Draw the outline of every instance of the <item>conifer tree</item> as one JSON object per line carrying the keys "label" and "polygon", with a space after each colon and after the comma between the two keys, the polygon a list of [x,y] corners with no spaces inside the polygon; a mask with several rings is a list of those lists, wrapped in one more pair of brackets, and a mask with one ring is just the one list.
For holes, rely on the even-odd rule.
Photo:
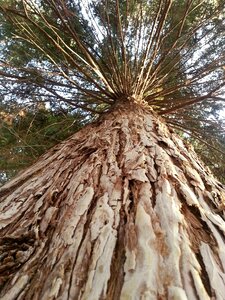
{"label": "conifer tree", "polygon": [[[114,0],[84,1],[48,0],[42,1],[24,0],[19,2],[3,1],[1,8],[2,15],[11,24],[13,31],[8,47],[9,51],[2,61],[1,74],[15,85],[22,83],[25,89],[32,87],[53,103],[65,103],[100,117],[46,153],[32,166],[1,188],[0,229],[1,275],[0,299],[203,299],[223,299],[225,292],[225,258],[224,253],[225,223],[224,214],[225,194],[223,185],[214,178],[210,171],[198,158],[192,147],[184,144],[173,128],[187,131],[204,139],[204,128],[209,122],[208,118],[215,107],[223,104],[224,72],[224,1],[171,0],[159,1]],[[27,58],[33,55],[33,60],[16,61],[9,59],[12,49],[23,49],[28,45]]]}

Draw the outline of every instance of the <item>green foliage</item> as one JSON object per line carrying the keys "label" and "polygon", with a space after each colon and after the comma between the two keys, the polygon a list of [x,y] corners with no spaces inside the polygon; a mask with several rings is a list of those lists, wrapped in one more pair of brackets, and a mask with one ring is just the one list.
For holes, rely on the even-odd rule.
{"label": "green foliage", "polygon": [[225,184],[225,155],[224,157],[225,149],[225,140],[223,137],[223,141],[219,144],[218,145],[218,141],[213,141],[214,146],[215,145],[216,149],[218,149],[221,151],[215,151],[217,150],[213,149],[206,144],[196,139],[193,138],[189,140],[193,145],[196,152],[199,156],[210,169],[213,173],[218,179],[218,180],[224,184]]}
{"label": "green foliage", "polygon": [[22,109],[16,113],[14,112],[1,111],[0,122],[0,184],[2,184],[13,176],[20,170],[31,164],[42,154],[54,145],[67,138],[82,127],[85,123],[83,115],[76,113],[72,113],[56,111],[54,112],[40,107],[28,110]]}

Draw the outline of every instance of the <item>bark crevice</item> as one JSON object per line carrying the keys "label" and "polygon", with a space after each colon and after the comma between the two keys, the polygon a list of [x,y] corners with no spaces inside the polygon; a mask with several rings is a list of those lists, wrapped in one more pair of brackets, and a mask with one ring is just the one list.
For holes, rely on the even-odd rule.
{"label": "bark crevice", "polygon": [[[213,177],[197,157],[193,150],[189,148],[165,125],[164,121],[148,108],[132,103],[116,108],[93,124],[86,127],[41,157],[39,161],[1,189],[0,225],[1,251],[0,261],[1,265],[0,272],[1,279],[0,294],[1,299],[33,300],[74,299],[197,299],[206,300],[210,298],[222,300],[225,293],[225,257],[224,253],[225,237],[225,222],[223,206],[224,189]],[[30,231],[34,240],[25,237]],[[4,269],[7,263],[11,263],[11,269]]]}

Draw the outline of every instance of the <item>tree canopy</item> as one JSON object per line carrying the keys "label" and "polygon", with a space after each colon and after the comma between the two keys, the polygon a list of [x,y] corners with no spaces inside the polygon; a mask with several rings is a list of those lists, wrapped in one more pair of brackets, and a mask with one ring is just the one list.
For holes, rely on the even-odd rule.
{"label": "tree canopy", "polygon": [[210,164],[211,152],[218,153],[216,160],[223,161],[224,141],[224,125],[219,115],[224,106],[225,64],[225,23],[224,19],[225,7],[224,1],[216,0],[167,0],[163,1],[153,0],[110,0],[86,1],[54,0],[37,1],[33,0],[13,1],[0,1],[1,15],[1,57],[0,66],[2,103],[18,103],[23,106],[45,103],[55,115],[57,111],[66,109],[74,114],[85,113],[84,118],[92,119],[111,108],[115,103],[133,99],[147,103],[173,127],[184,134],[184,137],[194,139],[194,143],[213,168],[218,161]]}

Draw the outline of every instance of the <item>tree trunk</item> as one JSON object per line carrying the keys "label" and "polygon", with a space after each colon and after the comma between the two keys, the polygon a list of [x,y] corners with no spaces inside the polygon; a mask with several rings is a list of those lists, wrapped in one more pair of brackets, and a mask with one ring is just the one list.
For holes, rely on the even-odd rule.
{"label": "tree trunk", "polygon": [[127,104],[124,108],[119,106],[96,122],[84,128],[69,139],[49,151],[37,163],[22,174],[1,188],[0,228],[1,291],[0,296],[1,300],[22,299],[30,300],[69,299],[188,299],[225,299],[225,248],[224,193],[222,185],[215,180],[210,172],[196,156],[193,150],[187,146],[149,109],[133,104]]}

